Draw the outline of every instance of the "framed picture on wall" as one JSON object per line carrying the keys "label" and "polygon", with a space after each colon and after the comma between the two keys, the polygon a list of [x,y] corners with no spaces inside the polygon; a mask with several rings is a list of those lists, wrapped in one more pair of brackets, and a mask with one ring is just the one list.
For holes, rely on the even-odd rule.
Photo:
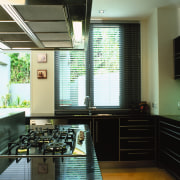
{"label": "framed picture on wall", "polygon": [[38,61],[37,59],[38,63],[46,63],[47,61],[47,53],[40,53],[37,55]]}
{"label": "framed picture on wall", "polygon": [[37,70],[37,78],[40,79],[47,79],[47,70]]}

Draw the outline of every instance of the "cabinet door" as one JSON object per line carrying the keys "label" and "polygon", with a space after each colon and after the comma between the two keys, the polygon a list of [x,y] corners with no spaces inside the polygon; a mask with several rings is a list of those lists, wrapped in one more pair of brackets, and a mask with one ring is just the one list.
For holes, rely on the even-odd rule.
{"label": "cabinet door", "polygon": [[127,118],[121,118],[120,121],[120,159],[121,161],[125,161],[152,160],[154,159],[154,121],[152,118],[146,117],[129,117]]}
{"label": "cabinet door", "polygon": [[164,167],[168,170],[178,179],[180,178],[180,170],[179,172],[180,166],[180,145],[179,147],[180,141],[180,122],[178,121],[173,120],[164,118],[160,118],[159,125],[159,161],[161,165],[166,166]]}
{"label": "cabinet door", "polygon": [[119,159],[119,118],[115,118],[109,117],[111,118],[104,117],[100,118],[95,118],[93,119],[94,129],[93,138],[96,152],[98,160],[101,161],[118,161]]}

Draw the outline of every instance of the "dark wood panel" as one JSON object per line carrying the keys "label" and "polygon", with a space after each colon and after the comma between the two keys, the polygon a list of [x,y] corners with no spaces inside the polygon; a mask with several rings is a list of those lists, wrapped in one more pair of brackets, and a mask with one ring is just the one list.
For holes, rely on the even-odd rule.
{"label": "dark wood panel", "polygon": [[178,179],[180,179],[180,145],[179,147],[180,141],[180,121],[178,121],[161,117],[159,119],[159,126],[158,131],[159,129],[159,135],[158,139],[159,141],[158,148],[159,146],[158,152],[158,156],[159,164],[164,167],[170,172]]}
{"label": "dark wood panel", "polygon": [[142,161],[146,160],[150,160],[154,159],[154,154],[152,150],[150,150],[152,149],[148,150],[142,149],[144,150],[132,150],[120,151],[120,157],[121,161],[135,161],[144,160]]}

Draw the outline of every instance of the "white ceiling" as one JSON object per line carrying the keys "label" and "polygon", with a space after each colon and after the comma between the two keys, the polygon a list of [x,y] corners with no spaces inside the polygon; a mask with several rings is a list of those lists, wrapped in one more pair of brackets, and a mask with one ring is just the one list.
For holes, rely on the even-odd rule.
{"label": "white ceiling", "polygon": [[[91,19],[94,20],[98,19],[99,20],[113,20],[124,19],[139,20],[144,18],[148,16],[152,13],[155,8],[166,7],[176,7],[174,6],[180,7],[180,0],[93,0],[92,6]],[[104,10],[104,14],[100,14],[99,11],[100,10]]]}

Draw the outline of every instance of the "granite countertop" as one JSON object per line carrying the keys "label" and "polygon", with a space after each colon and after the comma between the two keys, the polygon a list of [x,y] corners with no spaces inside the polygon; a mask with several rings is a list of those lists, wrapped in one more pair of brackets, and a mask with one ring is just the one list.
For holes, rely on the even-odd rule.
{"label": "granite countertop", "polygon": [[[97,180],[102,180],[102,176],[101,173],[94,148],[90,133],[88,126],[84,126],[86,127],[86,150],[87,154],[86,156],[78,157],[52,157],[54,156],[48,157],[29,157],[31,158],[24,157],[16,159],[17,158],[1,157],[0,158],[0,179],[4,179],[25,180],[35,180],[40,179],[47,180],[51,179],[52,180],[60,179],[67,180],[71,179],[76,180],[82,179],[85,180],[89,179],[90,180],[96,179]],[[16,175],[14,174],[16,171]]]}
{"label": "granite countertop", "polygon": [[161,117],[162,117],[174,120],[179,121],[180,121],[180,115],[161,115]]}
{"label": "granite countertop", "polygon": [[0,113],[0,119],[6,118],[12,116],[23,112],[24,111],[21,111],[17,112],[10,112]]}

